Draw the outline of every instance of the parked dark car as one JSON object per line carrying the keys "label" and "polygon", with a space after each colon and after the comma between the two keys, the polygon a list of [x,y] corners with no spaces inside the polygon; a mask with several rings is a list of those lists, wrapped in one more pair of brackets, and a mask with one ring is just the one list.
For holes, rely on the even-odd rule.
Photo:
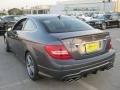
{"label": "parked dark car", "polygon": [[5,28],[6,30],[11,27],[13,27],[16,22],[21,19],[21,16],[15,15],[10,15],[8,16],[3,16],[2,19],[4,19],[5,23]]}
{"label": "parked dark car", "polygon": [[104,30],[109,27],[117,26],[119,29],[120,25],[120,15],[116,13],[111,14],[99,15],[93,19],[89,21],[87,21],[88,24],[96,28]]}
{"label": "parked dark car", "polygon": [[5,28],[5,24],[6,24],[5,20],[0,17],[0,34],[4,34],[6,32]]}
{"label": "parked dark car", "polygon": [[110,36],[108,32],[103,32],[99,30],[93,28],[89,25],[84,22],[72,17],[67,16],[51,15],[35,15],[31,16],[27,16],[22,19],[16,23],[12,30],[8,31],[5,35],[4,38],[6,49],[7,52],[11,51],[15,53],[19,58],[21,60],[25,63],[29,77],[33,80],[37,80],[38,78],[38,73],[42,75],[44,75],[51,78],[56,78],[56,79],[68,81],[77,80],[84,76],[88,75],[90,73],[97,73],[98,70],[107,70],[113,67],[114,60],[115,56],[115,51],[113,50]]}

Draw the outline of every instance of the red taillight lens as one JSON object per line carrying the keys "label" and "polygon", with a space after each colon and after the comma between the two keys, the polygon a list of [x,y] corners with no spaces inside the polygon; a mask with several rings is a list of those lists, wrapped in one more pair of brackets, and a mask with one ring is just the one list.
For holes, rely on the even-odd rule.
{"label": "red taillight lens", "polygon": [[68,52],[66,48],[62,45],[47,45],[46,44],[45,49],[49,55],[53,57],[54,58],[63,60],[67,59],[66,60],[72,59],[72,57]]}
{"label": "red taillight lens", "polygon": [[110,37],[109,42],[109,47],[108,45],[109,49],[112,49],[112,41]]}

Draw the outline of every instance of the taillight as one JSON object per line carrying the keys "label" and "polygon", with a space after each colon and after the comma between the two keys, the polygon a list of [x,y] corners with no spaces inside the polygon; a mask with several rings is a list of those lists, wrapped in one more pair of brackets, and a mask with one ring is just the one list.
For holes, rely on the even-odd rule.
{"label": "taillight", "polygon": [[108,47],[110,49],[112,49],[112,41],[110,37]]}
{"label": "taillight", "polygon": [[46,44],[45,49],[49,55],[53,57],[54,58],[62,60],[67,60],[72,59],[72,57],[68,52],[66,48],[62,45],[47,45]]}

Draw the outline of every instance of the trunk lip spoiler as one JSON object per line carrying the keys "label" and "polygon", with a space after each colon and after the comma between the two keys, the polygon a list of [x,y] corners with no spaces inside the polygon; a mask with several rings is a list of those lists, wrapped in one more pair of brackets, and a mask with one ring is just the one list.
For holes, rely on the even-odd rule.
{"label": "trunk lip spoiler", "polygon": [[73,32],[61,33],[50,33],[50,35],[51,35],[58,38],[58,39],[62,39],[63,40],[64,39],[76,37],[85,36],[99,34],[103,34],[108,33],[109,36],[109,32],[104,32],[100,30],[96,29],[92,30],[90,30],[82,31]]}

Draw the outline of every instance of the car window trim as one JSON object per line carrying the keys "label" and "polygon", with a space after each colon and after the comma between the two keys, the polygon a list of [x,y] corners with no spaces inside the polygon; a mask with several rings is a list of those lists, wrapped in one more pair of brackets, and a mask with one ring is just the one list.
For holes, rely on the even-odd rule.
{"label": "car window trim", "polygon": [[[20,20],[13,26],[12,31],[22,31],[22,30],[24,26],[26,24],[27,18],[24,18],[22,19]],[[24,24],[21,30],[18,30],[14,29],[15,25],[22,22],[24,21],[24,19],[25,19],[25,24]],[[23,20],[23,21],[22,21],[22,20]]]}
{"label": "car window trim", "polygon": [[[35,32],[37,28],[37,26],[32,19],[27,19],[21,31],[26,32]],[[34,23],[35,30],[31,30],[33,31],[29,30],[24,30],[26,24],[28,20],[32,21],[33,25]]]}

